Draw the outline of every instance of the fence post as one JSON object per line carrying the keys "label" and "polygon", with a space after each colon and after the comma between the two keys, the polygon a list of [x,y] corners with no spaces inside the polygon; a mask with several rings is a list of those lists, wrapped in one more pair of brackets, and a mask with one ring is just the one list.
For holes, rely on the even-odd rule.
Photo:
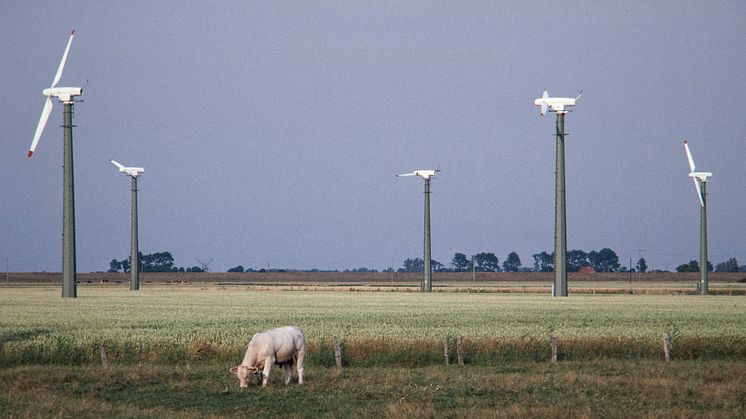
{"label": "fence post", "polygon": [[462,336],[458,336],[457,339],[457,349],[458,365],[463,366],[464,364],[464,354],[462,340]]}
{"label": "fence post", "polygon": [[556,364],[558,359],[558,344],[557,337],[553,331],[550,335],[551,345],[552,354],[551,361],[552,364]]}
{"label": "fence post", "polygon": [[445,365],[448,366],[449,364],[449,340],[447,336],[444,340],[444,353],[443,353],[445,361]]}
{"label": "fence post", "polygon": [[333,346],[335,355],[335,360],[337,368],[341,369],[342,367],[342,359],[341,346],[339,341],[336,336],[333,336],[332,341]]}
{"label": "fence post", "polygon": [[668,363],[670,362],[670,334],[666,331],[663,335],[663,348],[664,352],[665,362]]}
{"label": "fence post", "polygon": [[103,344],[99,344],[99,351],[102,365],[104,368],[108,368],[109,363],[108,362],[108,356],[106,347]]}

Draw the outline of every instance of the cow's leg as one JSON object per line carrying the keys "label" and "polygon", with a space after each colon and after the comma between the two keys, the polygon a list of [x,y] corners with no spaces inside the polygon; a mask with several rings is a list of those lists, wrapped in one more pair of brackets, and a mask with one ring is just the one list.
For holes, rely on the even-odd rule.
{"label": "cow's leg", "polygon": [[304,381],[304,364],[305,352],[304,350],[300,350],[297,354],[296,361],[296,365],[298,376],[298,383],[303,385]]}
{"label": "cow's leg", "polygon": [[283,364],[285,376],[285,383],[286,385],[290,383],[292,374],[292,363],[287,362]]}
{"label": "cow's leg", "polygon": [[268,383],[269,378],[272,367],[274,363],[274,359],[266,359],[264,365],[262,383],[262,387],[265,387]]}

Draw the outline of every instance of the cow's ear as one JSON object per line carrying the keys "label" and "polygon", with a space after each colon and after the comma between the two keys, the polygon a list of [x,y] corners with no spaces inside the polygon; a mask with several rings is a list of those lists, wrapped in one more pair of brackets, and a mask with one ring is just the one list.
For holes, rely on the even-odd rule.
{"label": "cow's ear", "polygon": [[233,367],[229,369],[230,373],[235,374],[237,373],[238,367]]}

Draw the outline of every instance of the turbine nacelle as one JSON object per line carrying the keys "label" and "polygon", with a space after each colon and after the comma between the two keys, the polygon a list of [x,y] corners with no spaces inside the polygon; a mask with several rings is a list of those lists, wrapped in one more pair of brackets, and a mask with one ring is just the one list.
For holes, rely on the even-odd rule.
{"label": "turbine nacelle", "polygon": [[689,172],[689,177],[699,180],[701,182],[707,182],[709,177],[712,177],[712,172],[691,172],[690,174]]}
{"label": "turbine nacelle", "polygon": [[416,170],[410,173],[403,174],[397,175],[397,177],[412,176],[419,176],[427,180],[437,175],[435,174],[441,170],[437,169],[435,170]]}
{"label": "turbine nacelle", "polygon": [[49,97],[57,97],[60,102],[67,103],[73,102],[73,97],[77,96],[81,96],[83,89],[79,87],[54,87],[45,89],[42,92],[43,95]]}
{"label": "turbine nacelle", "polygon": [[115,165],[118,169],[120,173],[124,173],[134,178],[138,177],[140,174],[144,172],[144,168],[138,167],[127,167],[113,160],[110,160],[111,163]]}
{"label": "turbine nacelle", "polygon": [[571,109],[565,109],[575,106],[577,100],[582,96],[582,91],[576,98],[553,97],[549,97],[547,89],[545,90],[541,98],[535,99],[534,104],[541,108],[541,115],[545,114],[547,110],[552,112],[563,113],[569,112]]}

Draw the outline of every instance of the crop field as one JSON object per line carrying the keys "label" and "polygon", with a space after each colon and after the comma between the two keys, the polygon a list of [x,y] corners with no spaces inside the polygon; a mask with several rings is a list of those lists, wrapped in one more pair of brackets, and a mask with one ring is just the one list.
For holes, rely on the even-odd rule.
{"label": "crop field", "polygon": [[[45,406],[64,415],[99,415],[107,412],[114,416],[240,416],[236,409],[250,397],[258,410],[270,415],[273,397],[319,403],[318,410],[284,410],[286,416],[324,415],[423,416],[485,416],[496,406],[508,408],[504,416],[581,414],[615,416],[633,413],[637,403],[622,395],[630,386],[655,387],[649,380],[660,380],[655,393],[667,403],[649,402],[648,415],[665,415],[675,405],[680,415],[712,413],[727,416],[744,406],[746,387],[746,299],[742,296],[642,295],[574,295],[563,300],[540,294],[375,292],[309,291],[285,288],[268,291],[254,286],[150,286],[134,293],[123,286],[80,286],[77,299],[61,299],[58,286],[0,287],[0,389],[0,412],[7,410],[6,416],[46,415],[30,406]],[[254,332],[289,324],[303,328],[310,348],[306,364],[308,384],[301,389],[283,386],[276,371],[271,389],[253,389],[238,396],[236,379],[227,374],[228,367],[238,364]],[[688,379],[693,390],[700,383],[715,381],[723,401],[716,406],[678,390]],[[451,341],[451,363],[455,363],[455,336],[464,336],[466,366],[444,366],[443,342]],[[345,368],[337,372],[330,341],[333,335],[341,338]],[[586,383],[611,399],[609,408],[580,393]],[[550,367],[550,332],[559,339],[559,364]],[[663,363],[662,333],[670,334],[672,363]],[[107,349],[109,368],[101,367],[100,344]],[[117,388],[122,400],[104,391],[109,384]],[[366,397],[382,408],[365,407]],[[74,406],[65,404],[68,396],[80,402]],[[143,394],[145,388],[159,393],[158,397]],[[541,411],[544,404],[562,409]],[[31,391],[36,385],[47,390],[41,393]],[[424,397],[437,388],[438,397]],[[530,389],[517,382],[528,379]],[[573,398],[579,405],[562,403]],[[375,391],[358,383],[375,385]],[[204,405],[188,399],[198,397]],[[158,407],[159,396],[166,407]]]}

